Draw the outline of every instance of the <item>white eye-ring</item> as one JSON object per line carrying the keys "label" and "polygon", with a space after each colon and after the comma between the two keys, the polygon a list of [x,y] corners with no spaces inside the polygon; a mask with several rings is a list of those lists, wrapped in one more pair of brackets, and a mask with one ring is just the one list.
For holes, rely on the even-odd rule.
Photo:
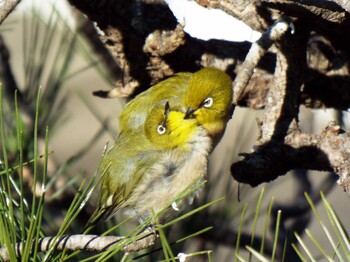
{"label": "white eye-ring", "polygon": [[163,126],[165,125],[158,125],[157,130],[158,134],[162,135],[163,134],[166,132],[166,127]]}
{"label": "white eye-ring", "polygon": [[211,97],[209,97],[205,99],[203,103],[203,107],[204,107],[208,108],[212,106],[213,102],[213,98]]}

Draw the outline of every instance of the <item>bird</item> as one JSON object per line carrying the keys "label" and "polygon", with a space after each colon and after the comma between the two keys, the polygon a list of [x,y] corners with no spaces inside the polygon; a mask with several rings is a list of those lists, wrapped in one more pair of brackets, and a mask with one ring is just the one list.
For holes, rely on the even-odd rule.
{"label": "bird", "polygon": [[94,224],[102,215],[106,220],[112,217],[121,209],[125,215],[144,221],[152,217],[154,213],[163,212],[158,216],[159,222],[166,221],[175,215],[191,202],[198,192],[192,192],[185,200],[177,199],[184,191],[189,192],[200,186],[206,177],[208,157],[211,150],[212,142],[206,130],[193,118],[186,118],[186,114],[176,106],[172,107],[167,101],[165,105],[159,104],[152,109],[144,121],[144,125],[126,132],[121,132],[112,146],[103,155],[97,171],[102,174],[99,205],[88,224]]}
{"label": "bird", "polygon": [[177,105],[180,111],[186,112],[187,117],[194,117],[207,131],[213,142],[213,148],[218,144],[225,131],[227,123],[231,117],[234,109],[232,102],[232,81],[229,75],[218,69],[211,67],[205,67],[193,73],[185,72],[180,72],[169,78],[160,82],[137,96],[127,104],[120,116],[120,124],[121,132],[136,129],[144,124],[145,120],[149,113],[155,106],[169,102],[173,105]]}
{"label": "bird", "polygon": [[120,126],[120,132],[129,131],[138,128],[144,124],[147,117],[154,107],[169,102],[173,105],[176,104],[181,105],[183,98],[184,93],[190,79],[192,73],[184,72],[180,72],[160,82],[141,93],[129,102],[126,105],[124,109],[121,113],[119,118]]}
{"label": "bird", "polygon": [[228,122],[232,116],[234,108],[232,101],[233,90],[232,89],[232,81],[230,77],[220,70],[213,68],[204,68],[193,74],[188,83],[188,87],[186,89],[184,97],[184,102],[186,114],[186,117],[194,117],[199,123],[202,126],[206,129],[213,142],[213,147],[215,147],[221,139],[225,131]]}

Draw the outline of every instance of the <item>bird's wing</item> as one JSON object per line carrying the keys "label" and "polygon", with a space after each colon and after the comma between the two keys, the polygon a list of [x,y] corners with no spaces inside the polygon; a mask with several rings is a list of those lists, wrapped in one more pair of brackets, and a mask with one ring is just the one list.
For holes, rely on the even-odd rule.
{"label": "bird's wing", "polygon": [[131,134],[119,136],[116,143],[106,154],[101,162],[100,168],[107,168],[106,173],[102,179],[101,192],[100,207],[105,208],[105,217],[110,218],[121,208],[128,205],[128,201],[132,195],[134,189],[139,183],[143,175],[157,160],[159,152],[152,147],[148,140],[143,138],[143,135],[132,136]]}

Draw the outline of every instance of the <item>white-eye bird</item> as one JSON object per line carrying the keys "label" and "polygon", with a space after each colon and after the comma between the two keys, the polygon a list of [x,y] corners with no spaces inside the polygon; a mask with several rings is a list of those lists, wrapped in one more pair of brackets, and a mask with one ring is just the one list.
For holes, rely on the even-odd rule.
{"label": "white-eye bird", "polygon": [[131,130],[142,126],[151,110],[156,106],[160,104],[165,104],[168,100],[171,105],[175,105],[181,111],[186,112],[187,117],[193,117],[205,128],[212,139],[214,146],[218,143],[225,131],[226,125],[231,116],[233,111],[232,98],[232,80],[227,74],[218,69],[210,67],[205,67],[194,73],[185,72],[176,74],[172,77],[160,82],[137,96],[127,104],[120,117],[121,132]]}
{"label": "white-eye bird", "polygon": [[214,68],[203,68],[192,75],[188,83],[184,97],[184,102],[186,113],[186,117],[194,117],[199,123],[202,126],[206,129],[213,142],[213,147],[215,147],[222,137],[225,131],[227,123],[231,117],[234,109],[232,102],[232,97],[233,93],[232,88],[232,80],[226,73]]}
{"label": "white-eye bird", "polygon": [[[146,219],[152,216],[152,212],[156,213],[173,204],[177,197],[187,188],[194,187],[204,180],[207,173],[207,161],[211,146],[211,140],[206,131],[194,118],[185,118],[185,113],[170,108],[168,102],[163,105],[158,105],[151,110],[145,120],[143,126],[127,132],[121,132],[115,143],[103,156],[98,169],[99,173],[106,172],[102,178],[101,193],[98,211],[94,216],[98,213],[103,213],[107,218],[113,216],[118,210],[123,209],[127,215],[138,218]],[[159,218],[161,222],[180,209],[191,197],[186,200],[176,202],[173,208],[168,208]]]}

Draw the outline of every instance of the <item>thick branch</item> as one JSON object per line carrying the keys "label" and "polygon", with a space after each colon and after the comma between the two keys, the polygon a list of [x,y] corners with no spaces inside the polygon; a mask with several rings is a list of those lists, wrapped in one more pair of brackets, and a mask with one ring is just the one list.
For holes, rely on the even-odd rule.
{"label": "thick branch", "polygon": [[[97,22],[98,26],[106,33],[102,38],[106,47],[113,53],[119,67],[123,70],[122,76],[116,83],[116,87],[111,93],[101,92],[96,94],[107,97],[122,96],[128,96],[136,91],[139,92],[162,79],[179,71],[194,71],[198,69],[198,65],[207,66],[214,66],[229,71],[227,67],[237,66],[233,71],[238,72],[240,62],[245,57],[247,44],[235,44],[222,41],[202,41],[194,39],[187,35],[176,25],[176,21],[168,7],[159,1],[145,0],[139,5],[132,1],[128,2],[118,1],[102,3],[98,0],[86,1],[69,0],[92,20]],[[344,48],[350,46],[347,32],[348,14],[345,10],[330,1],[274,1],[270,4],[264,0],[260,6],[256,1],[221,1],[196,1],[200,4],[210,8],[219,8],[243,21],[259,31],[265,31],[281,13],[292,15],[300,20],[299,26],[296,26],[296,31],[304,30],[306,26],[312,31],[320,28],[330,36],[333,41],[338,41]],[[244,93],[239,105],[247,105],[252,108],[258,108],[265,97],[258,97],[267,92],[260,92],[266,86],[262,85],[259,90],[252,89],[252,92]],[[274,61],[270,60],[267,70],[265,66],[259,65],[262,69],[269,71],[274,65]],[[264,81],[269,78],[269,73],[261,74]],[[308,104],[317,105],[308,100]],[[244,99],[256,99],[254,101]]]}
{"label": "thick branch", "polygon": [[350,149],[350,134],[341,132],[340,127],[333,122],[331,122],[320,135],[305,134],[298,131],[288,134],[284,144],[268,143],[257,147],[253,153],[243,154],[244,159],[235,163],[231,167],[231,171],[233,176],[237,181],[255,186],[275,179],[279,176],[286,174],[289,170],[301,168],[313,170],[334,172],[340,176],[338,182],[342,187],[349,192],[350,156],[349,147]]}
{"label": "thick branch", "polygon": [[299,18],[301,13],[302,14],[308,15],[312,14],[329,22],[341,24],[343,22],[347,19],[346,15],[346,11],[340,6],[332,1],[324,0],[306,0],[302,1],[288,0],[262,0],[263,4],[272,8],[275,8],[279,10],[283,10],[287,14],[291,16],[295,16],[293,15],[297,13]]}
{"label": "thick branch", "polygon": [[[260,8],[269,8],[277,10],[279,14],[283,11],[286,15],[295,17],[308,16],[313,15],[319,18],[314,23],[316,24],[321,19],[330,22],[340,24],[349,18],[347,12],[350,5],[338,0],[331,1],[327,0],[306,0],[302,1],[288,0],[261,0],[260,2],[252,1],[239,2],[231,1],[208,1],[196,0],[197,3],[205,7],[220,9],[236,17],[253,27],[257,28],[257,17],[251,17],[251,13],[256,11]],[[274,15],[276,20],[277,11]]]}
{"label": "thick branch", "polygon": [[[55,245],[55,250],[60,250],[75,251],[79,250],[94,251],[101,252],[111,248],[122,241],[127,243],[131,240],[123,237],[111,236],[85,235],[72,235],[70,236],[64,236],[59,239],[55,242],[53,242],[55,237],[47,237],[39,239],[39,252],[46,252]],[[120,250],[123,252],[132,252],[142,250],[154,245],[156,240],[156,235],[152,233],[148,233],[148,234],[132,243],[126,245]],[[9,253],[6,247],[0,248],[0,258],[4,261],[10,261]],[[17,243],[15,248],[16,250],[16,254],[18,257],[22,255],[24,243]],[[34,249],[34,242],[33,247]]]}
{"label": "thick branch", "polygon": [[299,109],[299,98],[303,82],[306,65],[306,38],[304,37],[307,32],[299,31],[298,32],[285,38],[277,44],[279,47],[277,53],[277,61],[273,79],[271,81],[269,90],[267,94],[264,116],[261,122],[261,130],[258,145],[269,143],[271,141],[274,143],[283,143],[283,139],[287,135],[288,130],[297,128],[297,121]]}
{"label": "thick branch", "polygon": [[[260,125],[261,131],[261,135],[258,141],[258,145],[254,152],[249,154],[241,154],[245,158],[231,165],[231,171],[234,178],[240,182],[247,183],[253,186],[259,185],[261,183],[270,181],[281,175],[285,174],[290,170],[300,168],[334,172],[340,176],[340,183],[344,188],[348,190],[349,160],[349,154],[346,149],[350,144],[349,135],[340,134],[340,128],[332,122],[321,135],[316,135],[302,134],[298,131],[296,121],[298,110],[298,96],[302,84],[305,65],[306,65],[306,43],[302,41],[303,37],[299,35],[299,38],[293,39],[288,38],[280,44],[275,74],[266,98],[265,113],[264,118]],[[293,46],[293,42],[298,42],[297,47]]]}
{"label": "thick branch", "polygon": [[[123,71],[122,76],[115,83],[116,88],[109,92],[98,92],[95,94],[103,97],[128,96],[132,94],[137,90],[139,92],[162,79],[175,73],[175,71],[161,57],[174,50],[171,46],[175,46],[175,50],[183,41],[177,41],[185,34],[183,32],[179,33],[176,27],[176,19],[165,4],[160,4],[155,1],[146,1],[154,3],[144,4],[139,1],[112,1],[104,2],[93,0],[68,0],[97,24],[104,34],[101,38],[104,43],[106,48],[111,52],[115,59],[117,64]],[[154,39],[163,40],[169,36],[166,42],[166,49],[159,41],[155,43]],[[151,49],[151,58],[148,54]],[[158,49],[164,50],[157,53]]]}

